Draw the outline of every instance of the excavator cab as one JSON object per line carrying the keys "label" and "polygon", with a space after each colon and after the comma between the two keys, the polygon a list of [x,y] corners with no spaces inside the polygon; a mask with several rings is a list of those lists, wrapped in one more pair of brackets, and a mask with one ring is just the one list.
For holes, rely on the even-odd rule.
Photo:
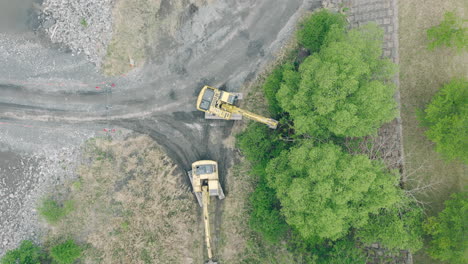
{"label": "excavator cab", "polygon": [[244,116],[252,120],[266,124],[272,129],[276,129],[278,122],[276,120],[258,115],[238,107],[234,105],[236,101],[242,99],[242,93],[232,93],[208,86],[204,86],[201,91],[198,97],[196,107],[199,110],[205,112],[205,118],[208,119],[241,120]]}

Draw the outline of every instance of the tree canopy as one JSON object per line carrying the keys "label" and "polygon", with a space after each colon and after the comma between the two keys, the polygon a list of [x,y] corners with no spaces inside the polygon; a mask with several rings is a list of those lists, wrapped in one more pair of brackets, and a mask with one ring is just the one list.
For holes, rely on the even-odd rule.
{"label": "tree canopy", "polygon": [[318,52],[324,43],[327,37],[328,33],[333,25],[344,29],[347,23],[344,15],[337,13],[332,13],[326,9],[322,9],[322,10],[313,14],[302,22],[298,31],[297,35],[298,43],[307,49],[311,52]]}
{"label": "tree canopy", "polygon": [[425,231],[432,237],[428,251],[433,258],[448,262],[455,264],[459,264],[468,263],[468,234],[468,192],[464,190],[464,192],[453,194],[450,200],[445,201],[445,209],[436,217],[429,217],[424,226]]}
{"label": "tree canopy", "polygon": [[373,24],[371,24],[346,32],[334,24],[327,36],[327,44],[322,46],[319,52],[311,55],[300,65],[298,72],[291,70],[283,72],[283,82],[276,96],[281,107],[290,114],[294,121],[294,126],[298,134],[306,134],[325,137],[331,135],[357,137],[376,133],[377,129],[384,123],[392,120],[396,115],[396,103],[393,98],[394,92],[394,85],[389,83],[394,73],[394,65],[387,59],[381,59],[382,51],[381,46],[383,35],[382,30]]}
{"label": "tree canopy", "polygon": [[270,161],[267,167],[267,174],[269,186],[275,190],[282,206],[281,211],[289,225],[297,229],[305,239],[328,239],[335,240],[346,235],[349,229],[363,227],[367,222],[370,213],[376,213],[382,208],[388,208],[397,202],[400,198],[400,192],[395,186],[398,182],[398,176],[384,172],[382,163],[373,162],[363,155],[354,156],[344,152],[341,148],[331,143],[315,146],[310,141],[301,146],[293,148],[289,151],[283,151],[280,156]]}
{"label": "tree canopy", "polygon": [[440,153],[447,159],[460,159],[468,164],[468,81],[465,79],[455,79],[442,87],[429,104],[420,118],[423,125],[429,127],[425,134],[430,140],[436,143],[436,151]]}
{"label": "tree canopy", "polygon": [[422,210],[420,207],[406,201],[403,205],[395,206],[391,208],[381,209],[379,214],[373,214],[367,225],[357,231],[357,235],[361,241],[368,245],[378,242],[386,248],[393,249],[410,250],[411,252],[415,252],[422,248],[423,244],[422,237],[423,233],[421,223],[423,219],[422,216]]}

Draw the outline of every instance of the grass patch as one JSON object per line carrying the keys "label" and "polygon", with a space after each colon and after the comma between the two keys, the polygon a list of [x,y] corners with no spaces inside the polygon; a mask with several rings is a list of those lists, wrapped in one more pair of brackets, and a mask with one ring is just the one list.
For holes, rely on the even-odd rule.
{"label": "grass patch", "polygon": [[80,24],[84,27],[88,27],[88,23],[86,19],[84,18],[82,18],[80,22]]}
{"label": "grass patch", "polygon": [[[400,71],[401,115],[403,123],[403,137],[405,153],[405,170],[409,176],[407,188],[414,188],[418,183],[423,185],[439,183],[430,191],[420,192],[416,197],[421,201],[427,204],[426,213],[430,216],[434,216],[443,209],[443,203],[453,193],[462,190],[467,184],[466,166],[459,162],[446,162],[434,149],[434,145],[424,135],[425,129],[421,127],[415,113],[426,106],[440,87],[447,83],[453,78],[467,76],[468,68],[468,53],[458,53],[452,48],[446,48],[442,47],[432,51],[427,50],[428,41],[426,35],[427,29],[440,23],[446,11],[456,10],[456,14],[466,18],[468,10],[464,0],[442,1],[431,0],[427,1],[421,0],[414,1],[399,1],[399,21]],[[421,249],[414,259],[415,263],[438,263],[431,259]]]}
{"label": "grass patch", "polygon": [[44,199],[41,205],[38,209],[39,213],[47,222],[51,224],[55,224],[66,216],[71,212],[73,211],[74,207],[74,202],[71,200],[64,201],[62,205],[58,202],[50,198],[45,198],[47,199]]}

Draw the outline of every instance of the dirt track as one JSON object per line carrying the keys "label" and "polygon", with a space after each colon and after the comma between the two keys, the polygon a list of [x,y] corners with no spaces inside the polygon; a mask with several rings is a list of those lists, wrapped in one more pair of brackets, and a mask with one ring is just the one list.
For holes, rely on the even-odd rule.
{"label": "dirt track", "polygon": [[[0,181],[0,199],[2,203],[0,218],[0,256],[7,249],[15,247],[21,239],[36,238],[39,224],[34,210],[36,200],[56,184],[73,177],[73,162],[79,154],[79,147],[83,141],[92,136],[127,130],[149,135],[166,149],[170,157],[174,159],[181,169],[187,169],[192,162],[199,159],[214,159],[226,166],[220,171],[222,176],[231,162],[229,150],[223,148],[222,141],[230,132],[233,122],[217,121],[204,121],[202,113],[195,111],[194,102],[199,89],[205,84],[233,91],[239,90],[242,85],[253,78],[274,56],[291,34],[297,20],[303,12],[320,5],[320,0],[239,0],[235,1],[219,0],[200,8],[189,16],[184,17],[180,27],[174,36],[164,36],[163,44],[150,51],[151,56],[143,67],[135,70],[126,75],[111,78],[100,75],[85,58],[58,48],[30,31],[35,22],[28,19],[31,13],[25,13],[22,22],[26,25],[12,31],[0,31],[0,133],[1,178],[5,179],[15,171],[23,178],[30,177],[29,181]],[[38,169],[22,173],[16,168],[26,166]]]}

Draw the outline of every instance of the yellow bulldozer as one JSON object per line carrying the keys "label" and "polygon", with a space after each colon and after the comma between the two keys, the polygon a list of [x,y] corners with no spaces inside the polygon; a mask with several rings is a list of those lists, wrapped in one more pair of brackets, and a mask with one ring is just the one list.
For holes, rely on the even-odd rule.
{"label": "yellow bulldozer", "polygon": [[234,105],[236,101],[242,99],[242,94],[238,93],[231,93],[208,86],[204,86],[199,94],[196,106],[198,110],[205,112],[205,118],[208,119],[241,120],[243,116],[252,120],[266,124],[272,129],[276,129],[278,124],[276,120],[262,116],[240,108]]}
{"label": "yellow bulldozer", "polygon": [[203,210],[204,225],[205,231],[205,237],[208,257],[209,261],[205,264],[218,264],[211,259],[213,259],[210,227],[209,214],[209,208],[208,208],[211,196],[218,196],[219,199],[224,199],[225,197],[223,190],[219,181],[218,170],[218,165],[216,161],[208,160],[203,160],[192,163],[191,171],[187,171],[195,195],[199,204]]}

